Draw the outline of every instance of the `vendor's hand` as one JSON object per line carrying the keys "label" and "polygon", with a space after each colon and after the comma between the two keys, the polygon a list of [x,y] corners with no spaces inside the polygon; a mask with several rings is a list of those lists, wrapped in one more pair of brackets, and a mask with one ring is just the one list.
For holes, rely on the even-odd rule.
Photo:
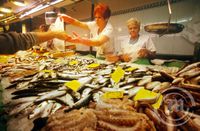
{"label": "vendor's hand", "polygon": [[148,57],[149,51],[147,49],[143,48],[139,50],[138,53],[138,57],[143,58]]}
{"label": "vendor's hand", "polygon": [[56,34],[56,38],[63,40],[68,41],[73,38],[70,36],[65,32],[58,32],[60,31],[56,32],[55,36]]}
{"label": "vendor's hand", "polygon": [[82,43],[83,39],[79,36],[81,35],[79,35],[75,32],[73,32],[73,37],[72,37],[66,40],[69,42],[76,43]]}
{"label": "vendor's hand", "polygon": [[120,56],[120,59],[125,62],[129,62],[131,60],[131,56],[128,54],[124,54]]}
{"label": "vendor's hand", "polygon": [[63,14],[58,14],[58,18],[59,16],[61,20],[65,20],[63,21],[70,24],[72,23],[76,20],[70,16]]}

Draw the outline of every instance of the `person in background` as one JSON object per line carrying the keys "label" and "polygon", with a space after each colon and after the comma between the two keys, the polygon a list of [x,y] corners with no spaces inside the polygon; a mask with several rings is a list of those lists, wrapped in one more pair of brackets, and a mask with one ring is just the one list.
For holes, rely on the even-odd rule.
{"label": "person in background", "polygon": [[62,20],[64,20],[64,22],[77,26],[90,31],[90,35],[91,37],[90,39],[81,37],[76,33],[74,33],[74,37],[67,42],[78,43],[89,46],[96,46],[97,48],[96,56],[98,57],[105,58],[106,55],[112,54],[115,52],[114,47],[113,28],[109,20],[111,13],[111,12],[108,6],[104,4],[100,3],[96,5],[93,13],[94,13],[95,20],[94,21],[86,22],[82,22],[76,19],[64,14],[61,14],[59,15]]}
{"label": "person in background", "polygon": [[0,33],[0,54],[13,54],[17,52],[19,50],[26,50],[30,48],[35,45],[38,45],[40,43],[56,38],[63,40],[68,40],[70,37],[64,32],[54,31],[50,31],[48,32],[37,32],[19,33],[14,32],[4,33]]}
{"label": "person in background", "polygon": [[121,53],[120,58],[121,60],[126,62],[133,61],[138,58],[151,58],[155,57],[156,53],[156,49],[153,43],[153,42],[150,37],[145,35],[141,35],[139,34],[140,30],[140,21],[138,19],[134,18],[130,18],[127,22],[128,32],[129,30],[130,37],[122,42]]}

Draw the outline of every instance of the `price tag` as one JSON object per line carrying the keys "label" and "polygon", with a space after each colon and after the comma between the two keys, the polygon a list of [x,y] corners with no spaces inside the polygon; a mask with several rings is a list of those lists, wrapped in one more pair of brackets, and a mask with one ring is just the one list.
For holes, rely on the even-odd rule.
{"label": "price tag", "polygon": [[70,61],[69,64],[70,65],[77,65],[78,63],[78,61],[76,60],[72,60],[74,61]]}
{"label": "price tag", "polygon": [[80,82],[76,80],[71,80],[73,81],[66,82],[65,85],[66,86],[76,92],[79,88],[80,88],[81,84]]}
{"label": "price tag", "polygon": [[4,64],[8,62],[9,57],[7,56],[0,56],[0,63],[4,63]]}
{"label": "price tag", "polygon": [[111,77],[115,83],[117,83],[121,80],[120,79],[124,77],[124,74],[125,72],[119,65],[116,70],[111,74]]}
{"label": "price tag", "polygon": [[124,91],[112,91],[110,92],[105,92],[102,97],[106,99],[117,98],[123,98]]}
{"label": "price tag", "polygon": [[158,109],[160,107],[162,100],[163,96],[158,93],[153,92],[145,89],[143,88],[141,89],[140,89],[134,98],[135,101],[142,99],[148,98],[151,99],[149,98],[154,98],[159,95],[160,95],[160,96],[157,101],[156,103],[152,104],[152,106],[156,109]]}
{"label": "price tag", "polygon": [[130,67],[124,70],[130,72],[139,68],[136,67]]}
{"label": "price tag", "polygon": [[87,66],[89,68],[95,68],[100,66],[101,65],[97,63],[93,63]]}

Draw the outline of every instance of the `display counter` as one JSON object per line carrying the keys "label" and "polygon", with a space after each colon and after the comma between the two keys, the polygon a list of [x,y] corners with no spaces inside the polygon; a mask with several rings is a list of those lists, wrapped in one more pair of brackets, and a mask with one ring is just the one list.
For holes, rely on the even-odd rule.
{"label": "display counter", "polygon": [[[190,126],[194,129],[200,129],[196,119],[199,119],[199,106],[200,95],[198,92],[200,88],[199,85],[199,62],[190,65],[182,69],[178,67],[171,67],[147,64],[125,63],[120,62],[116,63],[110,63],[104,60],[96,59],[88,55],[84,56],[67,53],[54,53],[48,52],[44,53],[28,52],[23,52],[10,57],[1,66],[1,82],[4,112],[8,118],[7,127],[7,131],[36,130],[84,130],[88,129],[95,130],[140,130],[138,129],[158,130],[172,128],[167,124],[172,124],[173,129],[189,129]],[[182,118],[188,111],[190,119]],[[156,114],[159,119],[156,119]]]}

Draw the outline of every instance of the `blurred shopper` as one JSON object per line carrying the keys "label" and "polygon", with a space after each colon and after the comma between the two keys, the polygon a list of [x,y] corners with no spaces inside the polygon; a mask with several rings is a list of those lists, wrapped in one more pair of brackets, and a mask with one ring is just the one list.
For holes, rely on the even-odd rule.
{"label": "blurred shopper", "polygon": [[19,50],[26,50],[30,48],[35,45],[38,45],[40,43],[56,38],[63,40],[68,40],[70,37],[64,32],[54,31],[50,31],[48,32],[39,32],[21,33],[12,32],[8,33],[0,33],[0,54],[12,54],[18,51]]}
{"label": "blurred shopper", "polygon": [[127,25],[130,36],[129,38],[124,40],[121,44],[121,52],[122,54],[120,56],[121,60],[126,62],[130,61],[134,61],[138,58],[151,58],[155,57],[156,53],[156,49],[150,36],[145,35],[141,35],[139,34],[140,30],[140,21],[138,19],[134,18],[131,18],[127,21]]}
{"label": "blurred shopper", "polygon": [[108,6],[104,4],[100,3],[96,5],[93,13],[94,13],[95,20],[94,21],[86,22],[82,22],[78,20],[67,15],[62,14],[61,13],[60,18],[64,20],[64,22],[77,26],[90,31],[90,34],[91,38],[89,39],[80,37],[77,33],[74,33],[74,37],[73,38],[69,40],[69,42],[76,43],[78,43],[89,46],[95,46],[97,47],[97,51],[96,56],[99,57],[104,57],[104,59],[106,55],[112,54],[115,52],[114,49],[113,27],[109,21],[109,20],[111,13],[111,12]]}

